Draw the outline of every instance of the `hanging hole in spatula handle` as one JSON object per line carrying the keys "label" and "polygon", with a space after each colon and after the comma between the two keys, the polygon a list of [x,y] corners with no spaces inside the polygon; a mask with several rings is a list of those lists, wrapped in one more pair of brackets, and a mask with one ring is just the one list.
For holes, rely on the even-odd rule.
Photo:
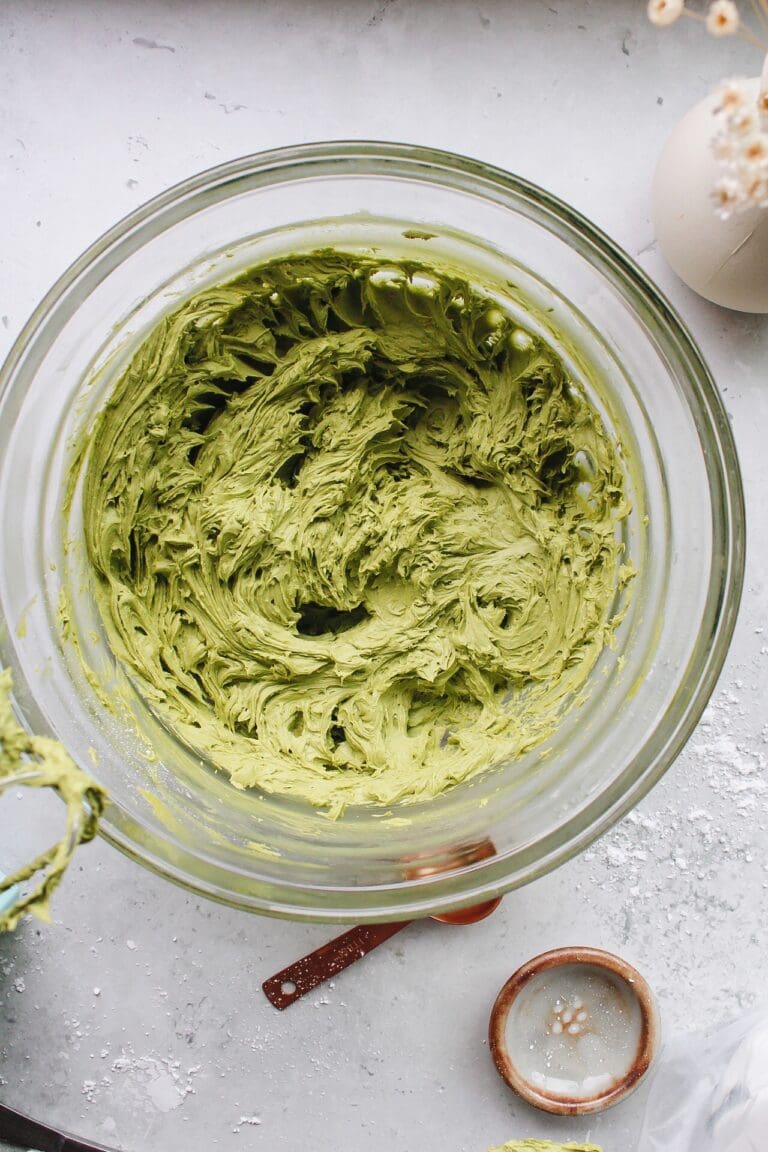
{"label": "hanging hole in spatula handle", "polygon": [[283,1010],[321,984],[336,975],[407,926],[412,921],[402,921],[389,923],[357,926],[282,970],[264,982],[262,988],[266,996],[277,1009]]}

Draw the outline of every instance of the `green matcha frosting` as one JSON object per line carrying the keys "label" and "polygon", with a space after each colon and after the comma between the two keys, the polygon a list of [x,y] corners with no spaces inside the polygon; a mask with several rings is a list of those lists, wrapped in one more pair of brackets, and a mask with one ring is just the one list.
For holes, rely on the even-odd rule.
{"label": "green matcha frosting", "polygon": [[337,815],[345,806],[430,798],[492,764],[521,755],[551,734],[565,707],[577,697],[616,623],[617,591],[632,572],[623,562],[619,523],[628,513],[622,466],[596,411],[549,344],[517,323],[498,301],[457,274],[408,261],[392,262],[327,250],[257,266],[236,280],[199,292],[156,326],[138,350],[81,446],[85,538],[108,642],[160,716],[236,784],[300,798]]}
{"label": "green matcha frosting", "polygon": [[51,738],[28,735],[16,721],[11,702],[12,680],[10,670],[0,669],[0,792],[9,787],[24,786],[52,788],[62,797],[67,808],[65,833],[61,840],[10,876],[0,879],[0,894],[26,882],[31,881],[10,909],[0,912],[0,931],[13,929],[25,913],[32,913],[42,920],[50,919],[49,903],[78,845],[94,839],[106,798],[104,790],[75,765],[61,744]]}
{"label": "green matcha frosting", "polygon": [[557,1143],[548,1140],[527,1139],[518,1141],[511,1141],[495,1148],[489,1149],[489,1152],[602,1152],[598,1146],[591,1144],[570,1142],[565,1144]]}

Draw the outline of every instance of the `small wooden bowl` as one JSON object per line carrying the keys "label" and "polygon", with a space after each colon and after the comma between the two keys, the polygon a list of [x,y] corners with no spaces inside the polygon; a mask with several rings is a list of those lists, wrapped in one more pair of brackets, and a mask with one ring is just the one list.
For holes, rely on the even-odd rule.
{"label": "small wooden bowl", "polygon": [[[489,1027],[490,1050],[500,1076],[519,1096],[538,1109],[558,1115],[580,1115],[600,1111],[622,1100],[636,1088],[650,1067],[660,1044],[660,1021],[651,988],[635,968],[616,955],[592,948],[572,947],[557,949],[535,957],[517,970],[501,989],[492,1010]],[[510,1051],[508,1032],[514,1027],[520,1038],[518,1051]],[[581,1081],[568,1076],[581,1065],[584,1070]],[[559,986],[568,991],[561,997]]]}

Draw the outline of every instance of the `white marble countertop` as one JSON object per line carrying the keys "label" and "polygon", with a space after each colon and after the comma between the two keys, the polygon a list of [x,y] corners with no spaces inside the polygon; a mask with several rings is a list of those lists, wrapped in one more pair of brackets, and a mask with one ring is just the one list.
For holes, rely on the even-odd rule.
{"label": "white marble countertop", "polygon": [[348,137],[406,140],[471,154],[539,182],[593,218],[655,277],[697,335],[726,399],[742,460],[751,532],[744,602],[729,664],[707,717],[684,754],[637,812],[581,858],[509,897],[495,916],[470,929],[417,925],[328,988],[280,1016],[259,991],[260,980],[328,937],[328,928],[271,922],[201,901],[138,868],[101,841],[85,850],[57,896],[53,926],[28,923],[0,941],[0,1099],[72,1131],[132,1152],[254,1148],[291,1152],[310,1143],[317,1152],[477,1152],[518,1135],[595,1139],[609,1152],[633,1152],[645,1093],[592,1121],[555,1122],[522,1106],[495,1075],[485,1040],[489,1010],[499,986],[519,963],[547,947],[582,942],[619,951],[643,970],[659,996],[666,1035],[735,1015],[764,994],[764,925],[768,919],[765,683],[768,672],[768,547],[761,523],[768,500],[768,319],[727,313],[697,299],[676,280],[654,248],[647,191],[655,157],[674,121],[724,75],[757,73],[759,56],[745,44],[711,41],[690,21],[663,34],[646,24],[642,0],[206,0],[115,0],[105,3],[5,1],[0,9],[2,172],[0,187],[0,354],[4,354],[37,300],[72,259],[124,213],[183,176],[241,154],[300,141]]}

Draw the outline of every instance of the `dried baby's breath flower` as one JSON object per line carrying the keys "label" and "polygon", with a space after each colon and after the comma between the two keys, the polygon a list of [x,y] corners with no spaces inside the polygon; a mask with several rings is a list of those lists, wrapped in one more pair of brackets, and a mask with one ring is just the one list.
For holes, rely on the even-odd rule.
{"label": "dried baby's breath flower", "polygon": [[717,213],[724,220],[728,219],[737,208],[741,205],[743,197],[743,191],[739,182],[732,177],[725,176],[718,181],[714,190],[714,197]]}
{"label": "dried baby's breath flower", "polygon": [[759,133],[748,139],[742,147],[741,156],[748,168],[755,169],[768,167],[768,134],[764,133]]}
{"label": "dried baby's breath flower", "polygon": [[682,15],[684,8],[684,0],[649,0],[647,7],[648,18],[656,25],[663,27],[671,25]]}
{"label": "dried baby's breath flower", "polygon": [[752,107],[746,106],[745,107],[737,109],[727,117],[727,123],[729,131],[736,136],[743,138],[754,134],[758,132],[760,127],[758,114],[756,109]]}
{"label": "dried baby's breath flower", "polygon": [[746,182],[744,188],[744,194],[747,202],[752,206],[756,206],[760,208],[764,208],[768,207],[768,174],[761,174],[753,177]]}
{"label": "dried baby's breath flower", "polygon": [[[725,81],[718,90],[714,108],[718,128],[710,145],[719,166],[721,177],[712,193],[718,215],[725,220],[737,211],[755,207],[768,208],[768,56],[765,61],[758,97],[754,99],[752,82],[735,79]],[[740,10],[734,0],[704,0],[705,12],[680,0],[647,0],[647,16],[657,27],[670,25],[683,15],[702,23],[710,34],[719,37],[737,35],[765,53],[768,49],[765,37],[768,30],[768,0],[752,0],[752,14],[758,25],[755,29],[741,19]]]}
{"label": "dried baby's breath flower", "polygon": [[746,104],[748,98],[746,88],[743,81],[734,79],[724,82],[718,90],[718,102],[716,110],[719,113],[729,113],[741,108]]}
{"label": "dried baby's breath flower", "polygon": [[738,9],[733,0],[714,0],[706,13],[706,27],[708,32],[716,36],[724,36],[736,34],[740,26],[740,19]]}
{"label": "dried baby's breath flower", "polygon": [[651,22],[658,26],[664,27],[676,22],[680,16],[686,16],[701,23],[710,34],[719,37],[737,35],[764,52],[768,51],[768,43],[765,38],[768,31],[768,0],[752,0],[751,6],[757,21],[757,32],[741,18],[739,8],[733,0],[711,0],[705,13],[687,5],[684,0],[647,0],[647,16]]}
{"label": "dried baby's breath flower", "polygon": [[758,107],[753,101],[747,88],[743,82],[732,80],[721,85],[715,107],[715,114],[719,129],[712,141],[712,150],[720,166],[722,177],[714,192],[716,208],[721,218],[726,219],[736,211],[768,206],[768,127],[762,122]]}

